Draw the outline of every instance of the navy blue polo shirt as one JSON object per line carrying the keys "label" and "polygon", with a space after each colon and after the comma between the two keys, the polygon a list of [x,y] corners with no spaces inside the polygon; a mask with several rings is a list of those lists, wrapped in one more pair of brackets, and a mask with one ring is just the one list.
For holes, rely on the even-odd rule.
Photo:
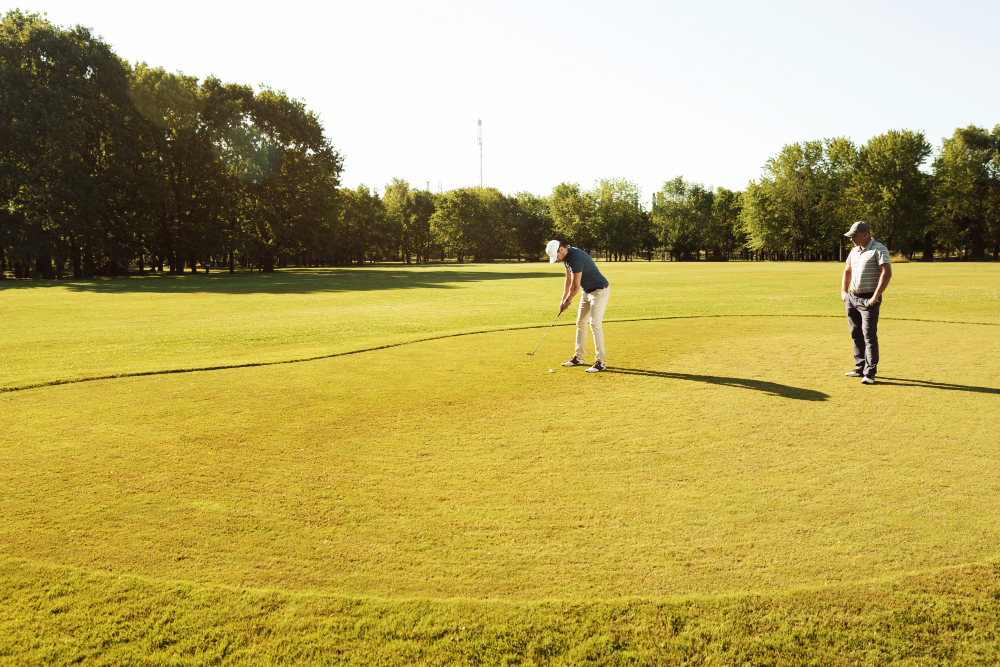
{"label": "navy blue polo shirt", "polygon": [[593,259],[585,252],[577,248],[569,246],[563,262],[564,266],[573,273],[582,273],[581,288],[584,292],[591,292],[609,287],[609,282],[599,271]]}

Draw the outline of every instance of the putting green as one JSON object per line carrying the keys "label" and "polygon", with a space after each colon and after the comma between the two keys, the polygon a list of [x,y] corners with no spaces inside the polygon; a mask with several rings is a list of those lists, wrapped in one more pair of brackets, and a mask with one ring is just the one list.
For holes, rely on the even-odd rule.
{"label": "putting green", "polygon": [[1000,468],[995,452],[1000,393],[1000,344],[995,325],[882,320],[880,382],[872,388],[842,376],[852,365],[845,321],[837,317],[726,316],[606,323],[610,371],[599,375],[558,366],[571,352],[572,327],[556,326],[533,357],[528,357],[544,328],[453,337],[342,357],[274,366],[96,381],[0,394],[0,412],[18,417],[5,430],[0,549],[8,559],[204,585],[390,599],[585,600],[776,592],[879,579],[998,559]]}

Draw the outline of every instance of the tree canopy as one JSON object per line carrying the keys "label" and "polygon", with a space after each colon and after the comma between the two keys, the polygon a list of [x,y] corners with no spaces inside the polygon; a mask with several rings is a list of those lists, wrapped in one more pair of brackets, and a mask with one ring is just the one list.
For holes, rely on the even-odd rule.
{"label": "tree canopy", "polygon": [[846,138],[805,141],[784,146],[741,191],[710,187],[678,177],[665,181],[646,207],[638,184],[625,178],[598,179],[590,189],[564,181],[543,196],[521,191],[511,196],[491,187],[462,187],[433,194],[396,177],[384,187],[341,188],[343,157],[330,143],[316,113],[282,91],[172,73],[145,63],[128,64],[87,28],[55,26],[40,15],[13,10],[0,20],[0,274],[10,267],[17,277],[110,276],[149,269],[174,273],[241,266],[266,271],[292,263],[302,266],[379,262],[540,260],[546,240],[554,237],[605,259],[840,259],[847,248],[842,233],[856,219],[869,221],[877,238],[897,252],[1000,258],[1000,128],[961,127],[934,152],[922,132],[891,130],[857,146]]}

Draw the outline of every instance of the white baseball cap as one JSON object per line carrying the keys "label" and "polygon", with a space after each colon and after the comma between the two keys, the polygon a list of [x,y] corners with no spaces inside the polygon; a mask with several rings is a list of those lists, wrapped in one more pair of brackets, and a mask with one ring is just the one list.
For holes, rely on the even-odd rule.
{"label": "white baseball cap", "polygon": [[550,258],[550,263],[555,263],[557,260],[557,254],[560,247],[560,242],[557,240],[552,240],[548,242],[545,248],[545,252]]}

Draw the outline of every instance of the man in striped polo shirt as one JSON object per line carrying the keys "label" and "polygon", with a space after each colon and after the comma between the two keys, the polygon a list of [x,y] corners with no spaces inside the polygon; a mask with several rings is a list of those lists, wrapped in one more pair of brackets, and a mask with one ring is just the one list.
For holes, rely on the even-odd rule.
{"label": "man in striped polo shirt", "polygon": [[892,274],[888,248],[872,239],[868,223],[857,221],[844,236],[850,237],[855,246],[848,255],[842,281],[842,298],[845,302],[855,361],[855,370],[844,374],[848,377],[861,377],[864,384],[873,385],[879,359],[877,327],[882,294],[888,286]]}

